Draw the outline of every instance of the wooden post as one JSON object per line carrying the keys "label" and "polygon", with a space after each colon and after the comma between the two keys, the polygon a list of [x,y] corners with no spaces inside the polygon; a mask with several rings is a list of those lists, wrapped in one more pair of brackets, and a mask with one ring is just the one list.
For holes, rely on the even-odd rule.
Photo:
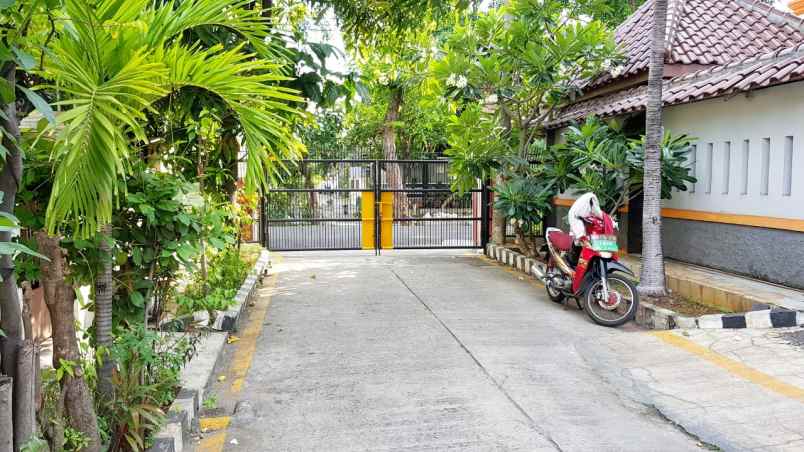
{"label": "wooden post", "polygon": [[13,384],[13,379],[6,376],[0,376],[0,452],[13,452],[13,441],[12,406]]}
{"label": "wooden post", "polygon": [[14,452],[19,452],[26,443],[33,438],[35,430],[35,381],[36,373],[34,360],[36,356],[34,342],[30,339],[26,339],[18,349],[17,358],[17,370],[14,387],[14,395],[13,406],[14,420],[13,424],[14,432]]}

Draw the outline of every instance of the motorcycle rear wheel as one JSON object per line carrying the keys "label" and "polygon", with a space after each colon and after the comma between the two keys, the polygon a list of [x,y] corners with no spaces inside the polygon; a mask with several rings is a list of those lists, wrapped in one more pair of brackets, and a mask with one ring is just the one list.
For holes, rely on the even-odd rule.
{"label": "motorcycle rear wheel", "polygon": [[639,301],[639,296],[636,288],[634,282],[618,274],[614,274],[607,277],[609,289],[617,292],[621,298],[620,304],[625,303],[624,309],[609,310],[605,309],[601,306],[597,296],[602,289],[602,282],[598,280],[593,283],[587,290],[583,296],[584,300],[584,309],[589,317],[596,323],[603,326],[614,327],[622,325],[633,319],[636,313]]}

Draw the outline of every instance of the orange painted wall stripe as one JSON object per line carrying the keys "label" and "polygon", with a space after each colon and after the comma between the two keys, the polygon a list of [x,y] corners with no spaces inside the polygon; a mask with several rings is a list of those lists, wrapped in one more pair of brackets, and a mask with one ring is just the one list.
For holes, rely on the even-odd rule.
{"label": "orange painted wall stripe", "polygon": [[804,232],[804,220],[748,215],[710,212],[684,209],[662,208],[662,216],[668,218],[730,224],[759,227]]}
{"label": "orange painted wall stripe", "polygon": [[553,204],[556,206],[571,207],[575,200],[573,199],[567,199],[555,197],[553,200]]}
{"label": "orange painted wall stripe", "polygon": [[[689,220],[768,228],[793,231],[804,232],[804,220],[762,216],[723,213],[702,211],[686,209],[662,208],[662,216],[666,218]],[[570,207],[575,200],[555,197],[552,202],[556,206]],[[620,209],[620,213],[628,213],[628,206]]]}

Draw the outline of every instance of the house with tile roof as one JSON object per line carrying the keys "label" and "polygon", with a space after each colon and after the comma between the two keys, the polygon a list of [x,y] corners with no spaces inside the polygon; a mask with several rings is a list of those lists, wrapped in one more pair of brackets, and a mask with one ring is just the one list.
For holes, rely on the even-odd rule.
{"label": "house with tile roof", "polygon": [[[662,211],[665,256],[673,259],[746,275],[804,289],[804,160],[804,20],[757,0],[669,0],[663,115],[664,127],[675,135],[686,134],[696,138],[689,162],[698,182],[664,202]],[[604,118],[617,118],[633,129],[644,131],[653,1],[649,0],[616,30],[615,37],[626,60],[620,66],[585,83],[582,95],[559,111],[548,124],[548,139],[560,142],[565,126],[593,115]],[[641,199],[635,199],[620,218],[623,246],[633,253],[641,252]],[[555,219],[563,218],[572,197],[563,195],[556,199]]]}

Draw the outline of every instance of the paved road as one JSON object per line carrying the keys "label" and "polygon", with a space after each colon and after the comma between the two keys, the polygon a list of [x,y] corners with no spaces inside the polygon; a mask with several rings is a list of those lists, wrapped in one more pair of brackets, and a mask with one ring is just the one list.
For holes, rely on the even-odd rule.
{"label": "paved road", "polygon": [[[705,350],[696,355],[632,327],[608,329],[593,325],[580,311],[548,302],[542,289],[520,276],[468,252],[398,252],[376,257],[361,253],[285,253],[281,263],[275,263],[278,280],[247,378],[237,398],[251,404],[233,416],[226,435],[225,450],[238,451],[468,450],[667,451],[701,450],[706,446],[693,433],[728,450],[800,450],[804,442],[804,399],[796,400],[795,388],[784,391],[758,378],[747,382],[709,361]],[[791,351],[776,374],[793,376]],[[679,340],[699,340],[708,348],[711,336]]]}

